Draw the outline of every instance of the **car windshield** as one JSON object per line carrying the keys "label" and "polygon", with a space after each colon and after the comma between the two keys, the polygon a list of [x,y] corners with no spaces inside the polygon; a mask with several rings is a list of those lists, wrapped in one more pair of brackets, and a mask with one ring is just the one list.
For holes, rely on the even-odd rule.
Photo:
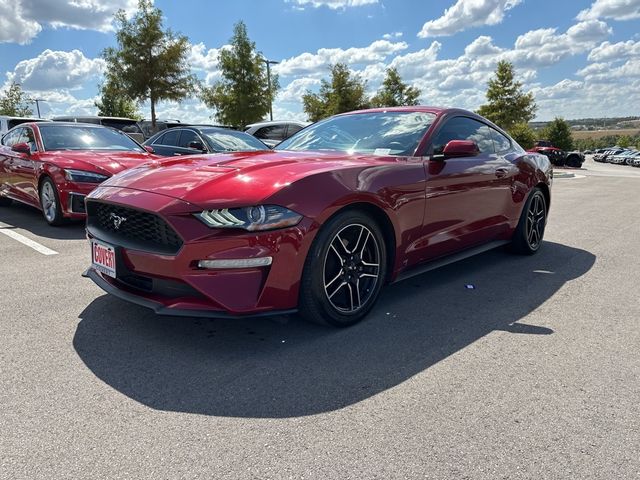
{"label": "car windshield", "polygon": [[223,131],[211,129],[200,130],[208,139],[213,149],[217,152],[245,151],[268,150],[267,146],[254,137],[243,132],[228,130]]}
{"label": "car windshield", "polygon": [[104,127],[78,124],[76,125],[60,125],[50,124],[44,125],[40,124],[40,131],[45,151],[58,150],[103,150],[143,152],[145,150],[141,147],[125,134],[119,131]]}
{"label": "car windshield", "polygon": [[338,116],[319,122],[306,128],[278,145],[275,150],[291,150],[296,151],[319,150],[342,151],[350,153],[364,153],[378,155],[391,155],[408,156],[413,155],[420,141],[436,117],[433,113],[422,112],[373,112],[367,113]]}

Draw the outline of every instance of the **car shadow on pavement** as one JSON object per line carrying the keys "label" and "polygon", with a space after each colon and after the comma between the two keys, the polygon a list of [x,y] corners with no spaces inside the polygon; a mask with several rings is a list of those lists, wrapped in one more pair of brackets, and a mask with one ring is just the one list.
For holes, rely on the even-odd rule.
{"label": "car shadow on pavement", "polygon": [[9,207],[4,207],[0,208],[0,222],[6,223],[12,227],[23,229],[43,238],[66,240],[82,239],[86,237],[85,230],[85,222],[81,220],[79,221],[69,221],[63,225],[55,227],[49,225],[43,217],[42,212],[33,207],[23,204],[14,201]]}
{"label": "car shadow on pavement", "polygon": [[308,324],[295,316],[273,320],[263,319],[213,320],[155,316],[151,311],[105,295],[96,299],[82,312],[73,343],[79,356],[97,377],[121,393],[154,409],[230,417],[273,418],[304,416],[335,410],[358,402],[397,385],[496,330],[528,335],[548,335],[554,333],[550,328],[519,322],[555,294],[566,282],[584,275],[594,264],[595,256],[587,251],[546,241],[536,256],[522,257],[495,250],[387,287],[374,310],[364,322],[347,329],[332,329]]}

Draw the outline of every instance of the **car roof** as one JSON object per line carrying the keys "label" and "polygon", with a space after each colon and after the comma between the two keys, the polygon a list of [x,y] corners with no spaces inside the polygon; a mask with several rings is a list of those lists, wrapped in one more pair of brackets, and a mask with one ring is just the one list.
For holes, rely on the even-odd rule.
{"label": "car roof", "polygon": [[[103,128],[111,128],[111,127],[104,125],[97,124],[91,123],[80,122],[62,121],[56,121],[51,123],[50,121],[49,126],[71,126],[76,127],[81,126],[85,127],[90,126],[88,127]],[[33,125],[35,124],[39,124],[42,122],[30,122],[29,124]]]}
{"label": "car roof", "polygon": [[[64,119],[97,119],[114,120],[125,121],[138,122],[134,119],[124,117],[120,117],[89,115],[64,115],[60,116],[56,116],[51,119],[60,123],[67,121]],[[69,122],[72,123],[82,123],[80,122]]]}
{"label": "car roof", "polygon": [[300,121],[296,120],[275,120],[271,121],[261,121],[246,125],[245,129],[249,128],[258,127],[268,126],[272,125],[291,124],[306,126],[310,124],[311,122]]}
{"label": "car roof", "polygon": [[0,115],[0,119],[17,120],[26,120],[37,121],[42,122],[49,121],[51,120],[41,118],[33,117],[28,117],[12,116]]}
{"label": "car roof", "polygon": [[367,109],[357,110],[340,114],[339,115],[359,114],[364,113],[387,112],[389,111],[394,112],[422,112],[435,114],[448,113],[459,113],[470,114],[477,117],[477,114],[466,110],[455,108],[431,106],[400,106],[398,107],[384,107]]}

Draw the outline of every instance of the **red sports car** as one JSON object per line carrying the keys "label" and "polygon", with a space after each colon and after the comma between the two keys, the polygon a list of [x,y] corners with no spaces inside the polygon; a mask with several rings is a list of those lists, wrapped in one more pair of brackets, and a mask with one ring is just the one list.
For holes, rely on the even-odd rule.
{"label": "red sports car", "polygon": [[421,107],[407,107],[359,111],[335,116],[308,127],[270,151],[180,157],[132,169],[107,180],[87,197],[88,229],[93,265],[84,273],[104,290],[130,302],[152,308],[159,314],[214,317],[298,312],[309,320],[340,326],[355,324],[371,310],[383,285],[509,242],[515,251],[532,255],[541,247],[550,201],[552,169],[546,156],[526,152],[502,130],[476,114],[464,110]]}
{"label": "red sports car", "polygon": [[102,126],[77,123],[24,123],[10,130],[1,140],[0,153],[0,206],[7,206],[13,199],[41,209],[47,222],[52,225],[61,225],[65,218],[80,219],[85,217],[84,197],[99,184],[114,174],[157,158],[120,131]]}

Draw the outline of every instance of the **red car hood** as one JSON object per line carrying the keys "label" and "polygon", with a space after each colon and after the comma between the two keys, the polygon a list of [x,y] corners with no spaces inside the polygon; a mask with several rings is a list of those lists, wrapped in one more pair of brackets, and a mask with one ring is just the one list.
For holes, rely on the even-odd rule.
{"label": "red car hood", "polygon": [[132,168],[161,157],[144,152],[108,151],[51,151],[40,154],[41,160],[53,163],[63,168],[93,171],[109,175],[113,175],[127,169]]}
{"label": "red car hood", "polygon": [[224,154],[186,156],[161,160],[122,173],[103,183],[102,187],[117,187],[147,191],[180,199],[199,206],[232,204],[238,206],[256,204],[301,178],[318,173],[348,168],[361,168],[369,164],[399,161],[394,157],[366,156],[349,155],[339,152],[315,152],[262,151],[258,152],[239,152]]}

